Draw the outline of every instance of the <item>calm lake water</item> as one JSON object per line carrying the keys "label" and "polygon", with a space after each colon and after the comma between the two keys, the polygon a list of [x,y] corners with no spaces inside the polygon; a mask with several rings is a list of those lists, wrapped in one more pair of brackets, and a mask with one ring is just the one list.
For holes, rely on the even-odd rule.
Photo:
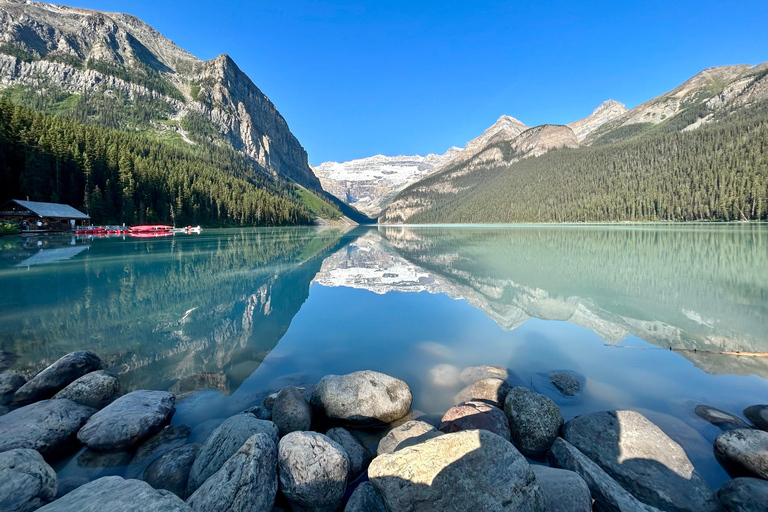
{"label": "calm lake water", "polygon": [[[643,226],[517,226],[325,228],[221,230],[158,239],[53,237],[0,239],[0,370],[13,368],[33,374],[68,352],[89,349],[118,371],[124,389],[166,389],[183,396],[172,422],[193,426],[191,442],[199,441],[225,418],[259,402],[269,392],[288,384],[311,387],[321,376],[372,368],[408,381],[414,393],[414,408],[439,418],[462,385],[447,385],[436,378],[436,366],[504,365],[513,371],[515,381],[557,401],[566,420],[586,412],[622,408],[642,411],[685,448],[697,468],[715,488],[728,478],[712,455],[712,442],[720,430],[694,415],[694,406],[704,403],[740,415],[745,406],[768,402],[768,359],[709,353],[724,351],[768,352],[768,225],[647,225]],[[578,377],[584,386],[578,397],[564,398],[549,382],[550,371],[565,370]],[[94,476],[94,470],[75,457],[56,466],[62,476]]]}

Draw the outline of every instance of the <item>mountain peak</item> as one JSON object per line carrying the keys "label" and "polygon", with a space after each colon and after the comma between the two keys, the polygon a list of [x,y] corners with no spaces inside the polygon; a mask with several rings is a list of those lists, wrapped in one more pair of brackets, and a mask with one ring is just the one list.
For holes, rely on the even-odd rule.
{"label": "mountain peak", "polygon": [[573,130],[579,142],[585,139],[602,125],[622,115],[628,111],[624,104],[612,99],[610,99],[600,104],[588,117],[575,121],[567,125]]}

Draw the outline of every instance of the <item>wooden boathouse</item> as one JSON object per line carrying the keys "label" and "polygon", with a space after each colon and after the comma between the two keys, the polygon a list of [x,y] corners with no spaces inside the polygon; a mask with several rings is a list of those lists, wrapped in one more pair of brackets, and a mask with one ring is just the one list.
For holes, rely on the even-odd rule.
{"label": "wooden boathouse", "polygon": [[0,221],[14,221],[20,224],[22,232],[37,231],[69,231],[81,226],[90,224],[90,217],[69,205],[54,203],[19,200],[11,200],[0,206]]}

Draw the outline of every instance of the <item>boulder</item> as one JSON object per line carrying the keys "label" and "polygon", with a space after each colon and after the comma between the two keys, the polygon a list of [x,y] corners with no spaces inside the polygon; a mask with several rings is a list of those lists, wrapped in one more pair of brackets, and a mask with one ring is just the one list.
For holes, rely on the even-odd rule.
{"label": "boulder", "polygon": [[542,490],[547,512],[592,512],[592,499],[588,485],[577,473],[563,469],[552,468],[547,466],[530,465]]}
{"label": "boulder", "polygon": [[493,378],[486,378],[469,385],[460,391],[454,398],[454,404],[456,405],[474,400],[481,400],[495,406],[500,407],[504,404],[504,401],[511,388],[509,384],[501,379]]}
{"label": "boulder", "polygon": [[746,408],[743,412],[746,417],[758,428],[765,431],[768,431],[768,405],[755,405]]}
{"label": "boulder", "polygon": [[106,452],[97,452],[86,448],[77,458],[77,466],[81,468],[87,468],[86,473],[90,480],[106,476],[124,476],[124,468],[130,463],[134,453],[130,451]]}
{"label": "boulder", "polygon": [[280,489],[289,502],[293,511],[334,512],[340,508],[346,488],[349,462],[343,447],[322,434],[311,432],[293,432],[283,437],[280,441],[278,451],[278,462]]}
{"label": "boulder", "polygon": [[21,373],[13,371],[7,371],[0,373],[0,405],[3,405],[11,403],[14,397],[14,393],[22,386],[25,384],[26,380]]}
{"label": "boulder", "polygon": [[267,512],[272,511],[278,487],[277,476],[277,446],[272,435],[258,432],[252,436],[225,462],[221,468],[204,482],[190,497],[187,501],[194,511],[203,512],[236,511]]}
{"label": "boulder", "polygon": [[56,496],[56,500],[67,494],[71,492],[77,488],[88,483],[89,479],[83,476],[76,476],[74,477],[64,477],[58,479],[58,486]]}
{"label": "boulder", "polygon": [[765,512],[768,508],[768,481],[761,479],[745,477],[740,477],[729,481],[724,484],[718,492],[718,497],[726,512]]}
{"label": "boulder", "polygon": [[452,387],[460,382],[460,372],[455,366],[448,364],[439,364],[430,369],[430,380],[433,385],[437,387]]}
{"label": "boulder", "polygon": [[575,396],[580,390],[581,386],[579,380],[567,373],[563,372],[558,372],[550,375],[550,379],[553,385],[565,396]]}
{"label": "boulder", "polygon": [[412,393],[407,384],[401,380],[384,374],[372,371],[361,371],[341,376],[329,375],[322,378],[313,391],[311,398],[311,405],[320,411],[330,420],[352,425],[367,426],[392,422],[407,415],[412,403]]}
{"label": "boulder", "polygon": [[363,482],[356,488],[350,497],[344,509],[344,512],[388,512],[381,497],[373,485],[369,482]]}
{"label": "boulder", "polygon": [[515,387],[509,392],[504,403],[504,411],[508,418],[512,441],[523,454],[530,457],[540,457],[546,454],[556,439],[563,424],[563,417],[557,405],[547,397],[522,387]]}
{"label": "boulder", "polygon": [[380,494],[388,510],[401,512],[461,512],[471,510],[484,510],[504,512],[544,512],[546,508],[541,490],[527,461],[509,442],[494,434],[483,430],[475,430],[446,434],[423,443],[376,457],[368,468],[369,479]]}
{"label": "boulder", "polygon": [[411,420],[389,431],[380,441],[377,450],[377,455],[389,454],[403,448],[421,443],[425,441],[439,436],[443,434],[433,426],[423,421],[417,420]]}
{"label": "boulder", "polygon": [[179,498],[170,492],[162,490],[155,490],[148,483],[138,480],[125,480],[118,476],[110,476],[98,479],[77,488],[62,497],[38,510],[40,512],[191,512],[191,508]]}
{"label": "boulder", "polygon": [[747,428],[751,428],[751,426],[737,416],[713,407],[705,405],[697,405],[694,410],[696,415],[724,431],[735,429]]}
{"label": "boulder", "polygon": [[508,440],[510,439],[510,432],[508,420],[505,413],[500,409],[485,402],[479,401],[470,401],[453,407],[446,412],[437,428],[444,433],[450,433],[465,430],[472,430],[481,429],[489,431],[498,435]]}
{"label": "boulder", "polygon": [[188,486],[188,493],[191,494],[211,476],[218,471],[229,458],[238,451],[241,446],[254,434],[263,433],[273,437],[276,444],[278,440],[278,430],[273,422],[258,419],[250,414],[238,414],[224,421],[204,442],[190,472]]}
{"label": "boulder", "polygon": [[133,460],[133,464],[149,463],[155,460],[160,456],[174,449],[185,445],[191,434],[191,428],[186,425],[166,425],[161,431],[144,441],[137,449]]}
{"label": "boulder", "polygon": [[291,432],[309,430],[311,426],[312,416],[312,411],[310,406],[301,393],[296,387],[291,386],[287,386],[279,392],[272,409],[272,420],[278,428],[281,437]]}
{"label": "boulder", "polygon": [[715,454],[727,470],[742,475],[756,476],[768,480],[768,432],[754,429],[738,429],[724,432],[717,437],[714,443]]}
{"label": "boulder", "polygon": [[326,432],[326,436],[340,445],[344,450],[347,455],[349,462],[349,466],[348,481],[351,482],[364,472],[373,458],[373,454],[364,446],[347,430],[340,427],[330,429]]}
{"label": "boulder", "polygon": [[54,395],[56,399],[64,398],[69,399],[76,403],[97,409],[101,409],[113,401],[120,394],[120,385],[118,379],[114,376],[104,371],[95,371],[82,376]]}
{"label": "boulder", "polygon": [[178,447],[163,454],[146,467],[143,473],[143,480],[150,484],[154,489],[165,489],[185,500],[187,493],[187,487],[189,475],[192,465],[199,452],[201,444],[190,444]]}
{"label": "boulder", "polygon": [[263,407],[264,407],[270,410],[273,408],[279,392],[274,392],[265,397],[263,403]]}
{"label": "boulder", "polygon": [[512,372],[503,366],[480,365],[466,368],[460,373],[459,378],[465,385],[469,385],[484,379],[491,378],[506,380],[512,378]]}
{"label": "boulder", "polygon": [[10,409],[9,407],[4,405],[0,405],[0,416],[7,414],[9,411],[10,413]]}
{"label": "boulder", "polygon": [[693,466],[682,447],[670,438],[660,429],[640,413],[633,411],[606,411],[579,416],[565,424],[562,437],[595,462],[620,484],[642,502],[660,509],[678,512],[697,512],[718,511],[719,505],[714,493]]}
{"label": "boulder", "polygon": [[14,396],[14,402],[22,405],[49,398],[80,377],[101,368],[101,360],[91,351],[79,351],[65,355],[36,375],[17,390]]}
{"label": "boulder", "polygon": [[547,456],[548,462],[553,466],[573,471],[583,478],[589,488],[591,495],[595,502],[595,510],[606,512],[660,512],[656,508],[646,505],[638,500],[605,472],[594,462],[565,440],[558,438],[553,445]]}
{"label": "boulder", "polygon": [[44,460],[40,453],[35,450],[27,449],[15,449],[0,453],[0,510],[7,512],[30,512],[51,501],[55,498],[57,487],[57,477],[55,472]]}
{"label": "boulder", "polygon": [[97,451],[121,451],[134,446],[161,430],[174,411],[175,397],[172,393],[157,391],[139,390],[127,394],[119,398],[103,409],[92,416],[85,425],[78,433],[77,437],[86,446]]}
{"label": "boulder", "polygon": [[257,405],[244,410],[243,413],[248,413],[254,415],[257,419],[266,420],[272,420],[272,412],[271,408],[268,408],[264,406],[259,406]]}
{"label": "boulder", "polygon": [[0,452],[16,448],[25,448],[38,450],[43,456],[48,457],[56,456],[68,451],[77,446],[77,433],[80,429],[97,410],[77,404],[69,400],[47,400],[28,405],[12,411],[4,416],[0,416]]}

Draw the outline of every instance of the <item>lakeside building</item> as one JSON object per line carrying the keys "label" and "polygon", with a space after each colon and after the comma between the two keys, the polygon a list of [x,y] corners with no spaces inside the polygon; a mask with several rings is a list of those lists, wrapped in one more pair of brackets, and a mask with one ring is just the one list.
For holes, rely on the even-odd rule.
{"label": "lakeside building", "polygon": [[22,231],[69,231],[81,226],[90,224],[90,216],[68,205],[55,203],[18,200],[9,200],[0,207],[0,220],[20,222]]}

